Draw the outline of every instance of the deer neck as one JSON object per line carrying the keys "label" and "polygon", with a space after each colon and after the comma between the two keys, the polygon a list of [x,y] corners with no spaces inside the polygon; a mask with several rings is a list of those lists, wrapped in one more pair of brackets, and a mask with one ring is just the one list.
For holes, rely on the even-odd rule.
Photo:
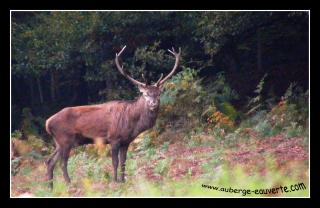
{"label": "deer neck", "polygon": [[141,115],[148,114],[157,115],[159,110],[159,107],[155,108],[157,109],[151,110],[150,110],[144,97],[143,96],[142,94],[137,100],[135,103],[135,110]]}
{"label": "deer neck", "polygon": [[154,125],[158,114],[159,108],[159,107],[153,110],[150,110],[147,105],[147,103],[144,97],[142,96],[140,96],[134,104],[135,105],[134,108],[135,114],[139,119],[138,118],[139,126],[140,126],[144,129],[145,128],[150,128]]}

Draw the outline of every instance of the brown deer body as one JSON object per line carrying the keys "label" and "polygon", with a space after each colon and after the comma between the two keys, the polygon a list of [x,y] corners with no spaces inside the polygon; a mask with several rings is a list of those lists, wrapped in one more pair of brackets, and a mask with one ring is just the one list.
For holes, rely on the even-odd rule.
{"label": "brown deer body", "polygon": [[170,78],[177,69],[180,57],[181,49],[178,53],[169,50],[176,58],[175,65],[170,73],[164,79],[160,78],[154,85],[148,85],[135,80],[124,72],[122,66],[120,66],[118,58],[126,47],[124,47],[116,56],[116,65],[121,74],[138,86],[142,95],[133,101],[111,101],[103,104],[73,107],[68,107],[63,109],[59,112],[49,118],[46,122],[46,131],[53,136],[56,144],[56,149],[46,162],[47,166],[47,177],[49,181],[49,186],[53,188],[53,172],[56,162],[61,159],[61,166],[65,180],[68,184],[70,180],[67,169],[67,164],[70,151],[72,147],[88,143],[94,143],[98,140],[106,144],[111,144],[112,161],[114,172],[114,180],[118,182],[117,172],[118,164],[120,160],[121,174],[120,182],[125,180],[125,166],[126,156],[129,144],[142,132],[153,127],[156,121],[158,113],[160,101],[160,95],[165,81]]}

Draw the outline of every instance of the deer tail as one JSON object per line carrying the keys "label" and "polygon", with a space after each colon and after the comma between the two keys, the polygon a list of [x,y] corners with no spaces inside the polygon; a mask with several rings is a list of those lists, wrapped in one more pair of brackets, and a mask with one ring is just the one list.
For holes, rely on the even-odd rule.
{"label": "deer tail", "polygon": [[46,130],[49,135],[52,135],[52,133],[50,129],[50,128],[49,124],[50,126],[50,122],[53,117],[50,117],[50,118],[46,120],[46,122],[45,126]]}

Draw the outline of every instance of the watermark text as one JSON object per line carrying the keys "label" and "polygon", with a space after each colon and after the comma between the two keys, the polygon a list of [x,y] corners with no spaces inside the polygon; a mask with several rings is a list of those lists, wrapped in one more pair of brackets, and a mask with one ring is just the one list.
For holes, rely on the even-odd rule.
{"label": "watermark text", "polygon": [[240,189],[229,187],[219,187],[210,185],[202,184],[202,187],[205,188],[217,191],[232,193],[237,194],[242,194],[242,196],[251,195],[251,194],[262,195],[270,195],[274,194],[275,195],[281,193],[285,193],[297,191],[306,189],[306,187],[304,183],[299,183],[295,184],[287,186],[280,186],[271,188],[259,189]]}

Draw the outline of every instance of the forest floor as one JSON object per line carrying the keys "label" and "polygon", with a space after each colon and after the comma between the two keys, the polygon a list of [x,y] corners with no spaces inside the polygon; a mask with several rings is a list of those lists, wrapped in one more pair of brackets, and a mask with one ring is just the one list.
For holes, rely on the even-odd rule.
{"label": "forest floor", "polygon": [[[268,196],[275,197],[279,196],[283,197],[300,196],[307,197],[309,193],[309,162],[308,145],[303,137],[286,138],[281,134],[261,139],[253,138],[245,140],[240,138],[236,145],[225,144],[224,141],[215,141],[214,137],[204,133],[199,136],[200,140],[196,143],[186,137],[166,142],[156,147],[143,147],[141,139],[134,143],[129,149],[126,166],[126,183],[113,183],[111,158],[107,151],[102,154],[98,154],[90,147],[78,147],[72,151],[68,165],[69,174],[72,181],[70,185],[65,185],[59,164],[56,165],[54,176],[54,189],[50,191],[45,180],[46,167],[44,162],[48,155],[34,152],[12,159],[11,196],[16,197],[222,197],[264,197]],[[290,191],[285,193],[280,186],[287,186]],[[271,193],[266,190],[274,188],[277,192]],[[300,186],[296,185],[303,183],[306,188]],[[245,192],[241,190],[251,190],[251,193]],[[234,189],[242,189],[235,193]],[[291,189],[291,185],[297,189]],[[220,190],[214,190],[213,186]],[[259,191],[254,193],[255,189]]]}

